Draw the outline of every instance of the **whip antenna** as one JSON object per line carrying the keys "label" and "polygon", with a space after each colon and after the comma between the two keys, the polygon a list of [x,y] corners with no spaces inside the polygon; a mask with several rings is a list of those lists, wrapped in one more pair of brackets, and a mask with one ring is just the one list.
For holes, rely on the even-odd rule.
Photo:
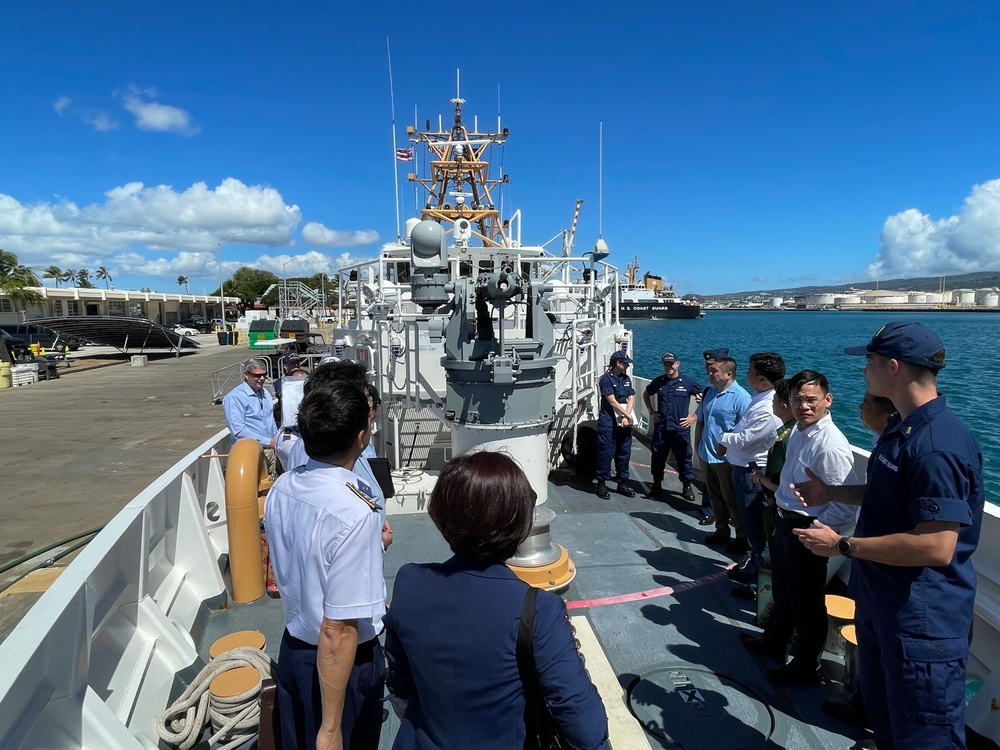
{"label": "whip antenna", "polygon": [[395,126],[394,101],[394,96],[389,36],[386,37],[388,70],[389,78],[391,119],[392,141],[392,159],[394,180],[397,241],[401,238],[400,225],[400,205],[399,190],[398,167],[396,163],[399,157],[397,146],[397,142]]}

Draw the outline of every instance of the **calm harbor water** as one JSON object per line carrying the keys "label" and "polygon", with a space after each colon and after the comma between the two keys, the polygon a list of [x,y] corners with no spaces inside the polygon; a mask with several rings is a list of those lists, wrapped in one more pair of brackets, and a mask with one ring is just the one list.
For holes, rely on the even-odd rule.
{"label": "calm harbor water", "polygon": [[867,448],[871,446],[871,435],[860,423],[857,407],[866,388],[863,376],[864,358],[843,355],[843,347],[866,343],[881,326],[892,320],[915,320],[932,328],[942,339],[947,350],[946,364],[937,381],[949,404],[973,430],[983,454],[987,501],[1000,504],[1000,436],[993,421],[998,407],[989,392],[995,387],[995,372],[988,363],[997,361],[996,349],[1000,340],[1000,314],[954,313],[917,313],[750,311],[708,311],[705,318],[696,320],[630,321],[627,326],[634,332],[634,373],[649,378],[663,372],[659,361],[662,351],[674,351],[682,361],[682,372],[688,372],[706,386],[702,354],[706,349],[727,347],[739,366],[737,378],[744,387],[749,354],[761,351],[778,351],[786,361],[789,375],[807,367],[826,374],[834,397],[832,412],[834,420],[853,444]]}

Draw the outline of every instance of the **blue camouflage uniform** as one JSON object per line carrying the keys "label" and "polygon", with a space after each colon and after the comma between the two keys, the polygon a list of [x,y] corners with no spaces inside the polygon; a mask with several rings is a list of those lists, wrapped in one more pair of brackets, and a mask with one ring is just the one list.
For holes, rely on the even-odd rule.
{"label": "blue camouflage uniform", "polygon": [[680,421],[688,416],[690,408],[690,398],[701,393],[703,387],[692,377],[681,373],[673,379],[664,374],[653,379],[644,391],[648,396],[656,396],[659,419],[654,432],[652,444],[651,472],[654,483],[662,482],[668,454],[672,453],[677,464],[679,477],[686,483],[694,481],[695,475],[692,460],[692,453],[690,437],[690,428],[681,426]]}
{"label": "blue camouflage uniform", "polygon": [[616,470],[615,481],[622,483],[628,481],[632,438],[632,427],[618,427],[616,417],[617,413],[607,401],[605,396],[612,395],[619,404],[625,405],[630,397],[636,394],[629,374],[616,375],[612,370],[600,377],[599,386],[601,399],[597,433],[598,443],[598,463],[596,476],[599,481],[606,481],[610,475],[610,464],[613,456]]}
{"label": "blue camouflage uniform", "polygon": [[941,521],[960,524],[956,551],[949,565],[938,567],[904,567],[854,559],[850,591],[856,600],[861,690],[875,729],[875,742],[880,749],[917,748],[965,748],[964,691],[976,582],[971,556],[980,537],[984,500],[981,453],[973,435],[939,396],[915,410],[904,421],[894,414],[878,442],[868,463],[868,482],[854,536],[860,538],[906,533],[922,522]]}

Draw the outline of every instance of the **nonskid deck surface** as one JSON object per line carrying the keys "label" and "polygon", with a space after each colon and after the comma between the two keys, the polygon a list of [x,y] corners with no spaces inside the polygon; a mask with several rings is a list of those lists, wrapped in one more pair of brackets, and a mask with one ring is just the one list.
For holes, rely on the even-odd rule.
{"label": "nonskid deck surface", "polygon": [[[768,682],[763,669],[774,665],[745,651],[738,638],[739,629],[754,630],[754,603],[730,596],[733,585],[723,572],[735,559],[700,542],[712,528],[699,526],[700,504],[684,501],[675,475],[667,473],[664,496],[657,501],[641,498],[649,483],[649,451],[640,441],[633,441],[632,484],[639,492],[634,500],[613,493],[610,501],[602,501],[593,494],[593,483],[581,482],[570,470],[552,472],[547,505],[558,514],[551,528],[554,540],[568,549],[578,575],[563,594],[572,615],[587,617],[624,694],[627,707],[644,727],[651,748],[804,748],[848,748],[866,733],[821,712],[820,702],[837,691],[837,683],[803,687],[780,687]],[[396,538],[384,561],[390,602],[395,573],[403,563],[441,561],[452,554],[426,514],[390,516]],[[205,655],[211,642],[224,633],[246,628],[261,629],[267,637],[269,654],[275,659],[283,625],[279,600],[266,598],[253,604],[234,607],[211,616],[200,651]],[[390,748],[398,724],[390,711],[380,746]],[[839,665],[831,661],[824,664],[825,673],[838,674]],[[615,750],[631,750],[620,742]]]}

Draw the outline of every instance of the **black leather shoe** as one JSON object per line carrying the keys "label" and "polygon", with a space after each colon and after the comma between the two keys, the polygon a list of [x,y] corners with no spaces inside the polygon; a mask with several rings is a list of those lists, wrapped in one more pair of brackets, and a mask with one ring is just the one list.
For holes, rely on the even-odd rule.
{"label": "black leather shoe", "polygon": [[791,663],[779,668],[766,670],[765,675],[773,683],[787,685],[808,685],[817,684],[822,681],[817,668],[813,667],[804,668]]}
{"label": "black leather shoe", "polygon": [[618,483],[617,490],[618,494],[622,495],[626,497],[632,498],[636,496],[636,492],[630,487],[625,483]]}
{"label": "black leather shoe", "polygon": [[730,541],[730,535],[728,529],[724,530],[717,530],[703,539],[703,543],[710,545],[724,544]]}
{"label": "black leather shoe", "polygon": [[702,526],[707,526],[714,525],[715,521],[714,516],[710,515],[705,516],[699,520],[698,524]]}
{"label": "black leather shoe", "polygon": [[662,494],[662,487],[661,483],[654,482],[647,493],[644,496],[645,498],[650,499],[654,499],[659,498]]}
{"label": "black leather shoe", "polygon": [[682,497],[686,500],[691,502],[695,502],[695,497],[694,492],[692,486],[690,482],[684,482],[682,490]]}
{"label": "black leather shoe", "polygon": [[755,581],[755,577],[753,578],[747,574],[745,570],[740,568],[738,566],[727,570],[727,575],[729,579],[742,584],[749,584]]}
{"label": "black leather shoe", "polygon": [[770,642],[762,636],[753,634],[746,631],[741,631],[739,635],[741,642],[747,650],[756,653],[760,653],[777,662],[783,663],[785,659],[785,648],[779,645]]}
{"label": "black leather shoe", "polygon": [[857,697],[853,697],[849,700],[844,702],[828,699],[824,699],[821,703],[821,707],[824,712],[847,723],[858,726],[867,728],[871,728],[871,723],[870,718]]}
{"label": "black leather shoe", "polygon": [[607,487],[605,482],[599,480],[595,489],[595,493],[600,499],[605,500],[610,499],[610,493]]}
{"label": "black leather shoe", "polygon": [[749,548],[747,540],[742,538],[737,537],[728,543],[726,547],[726,552],[737,554],[746,552]]}

